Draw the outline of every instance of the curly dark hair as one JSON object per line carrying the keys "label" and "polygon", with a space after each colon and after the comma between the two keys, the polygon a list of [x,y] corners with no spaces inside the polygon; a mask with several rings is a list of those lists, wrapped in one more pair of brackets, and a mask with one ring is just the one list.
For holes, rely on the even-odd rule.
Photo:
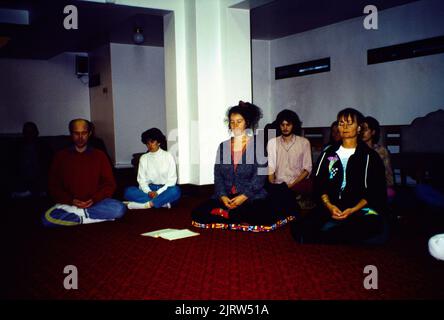
{"label": "curly dark hair", "polygon": [[[278,113],[276,120],[277,125],[279,126],[281,125],[283,121],[287,121],[293,125],[292,132],[293,134],[297,135],[301,135],[301,130],[302,122],[296,112],[286,109]],[[279,127],[279,131],[280,133],[280,129]]]}
{"label": "curly dark hair", "polygon": [[156,141],[160,144],[160,148],[166,151],[167,149],[167,143],[165,135],[157,128],[152,128],[145,131],[141,134],[141,142],[146,145],[150,140],[152,141]]}
{"label": "curly dark hair", "polygon": [[240,101],[238,105],[230,107],[227,112],[228,128],[230,130],[230,118],[232,114],[240,114],[245,120],[246,124],[246,128],[254,130],[257,128],[259,121],[263,116],[262,111],[259,107],[251,103],[247,102]]}

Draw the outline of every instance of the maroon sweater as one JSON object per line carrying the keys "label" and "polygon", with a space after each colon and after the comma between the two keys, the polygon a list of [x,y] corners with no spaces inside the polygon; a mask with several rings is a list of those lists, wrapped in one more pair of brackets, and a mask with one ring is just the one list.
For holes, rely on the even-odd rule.
{"label": "maroon sweater", "polygon": [[105,154],[100,150],[88,147],[86,151],[82,153],[77,152],[74,147],[61,150],[56,154],[49,173],[49,191],[56,203],[71,204],[74,198],[83,201],[91,199],[95,203],[112,196],[116,188],[116,184],[109,161]]}

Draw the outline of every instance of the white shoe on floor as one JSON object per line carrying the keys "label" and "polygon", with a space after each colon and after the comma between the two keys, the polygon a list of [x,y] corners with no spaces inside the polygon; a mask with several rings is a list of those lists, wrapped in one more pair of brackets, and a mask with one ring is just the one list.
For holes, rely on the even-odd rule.
{"label": "white shoe on floor", "polygon": [[429,251],[431,255],[435,258],[439,260],[444,260],[444,234],[438,234],[432,237],[431,237],[428,243]]}
{"label": "white shoe on floor", "polygon": [[171,208],[171,204],[169,203],[167,203],[163,205],[162,208],[172,209]]}
{"label": "white shoe on floor", "polygon": [[128,209],[147,209],[151,208],[150,203],[151,202],[141,203],[131,201],[127,203],[127,204]]}

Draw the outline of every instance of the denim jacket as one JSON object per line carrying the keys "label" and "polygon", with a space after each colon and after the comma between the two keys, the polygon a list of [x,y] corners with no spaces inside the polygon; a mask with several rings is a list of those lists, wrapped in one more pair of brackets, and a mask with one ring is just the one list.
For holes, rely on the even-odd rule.
{"label": "denim jacket", "polygon": [[[258,154],[256,154],[256,138],[252,137],[248,142],[245,151],[242,156],[242,161],[238,163],[236,171],[231,156],[231,139],[225,141],[220,144],[217,151],[216,162],[214,168],[214,175],[215,193],[213,198],[219,199],[222,196],[226,196],[230,195],[232,186],[234,185],[238,194],[243,194],[247,196],[249,200],[254,200],[264,198],[267,196],[264,186],[267,176],[267,167],[266,158],[261,156],[259,153],[262,149],[258,148]],[[261,164],[257,162],[260,160]]]}

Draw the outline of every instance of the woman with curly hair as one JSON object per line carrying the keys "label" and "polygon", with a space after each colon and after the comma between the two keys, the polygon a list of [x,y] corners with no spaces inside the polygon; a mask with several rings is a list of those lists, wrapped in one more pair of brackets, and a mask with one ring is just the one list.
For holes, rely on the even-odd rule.
{"label": "woman with curly hair", "polygon": [[215,191],[212,198],[193,210],[192,215],[193,225],[202,228],[224,228],[248,231],[269,231],[281,224],[276,213],[271,210],[264,185],[267,178],[267,170],[266,161],[260,162],[256,152],[256,148],[264,149],[257,145],[257,140],[253,133],[262,115],[261,109],[253,104],[241,102],[239,104],[228,109],[227,116],[232,137],[219,145],[217,152],[216,162],[214,166],[214,179]]}

